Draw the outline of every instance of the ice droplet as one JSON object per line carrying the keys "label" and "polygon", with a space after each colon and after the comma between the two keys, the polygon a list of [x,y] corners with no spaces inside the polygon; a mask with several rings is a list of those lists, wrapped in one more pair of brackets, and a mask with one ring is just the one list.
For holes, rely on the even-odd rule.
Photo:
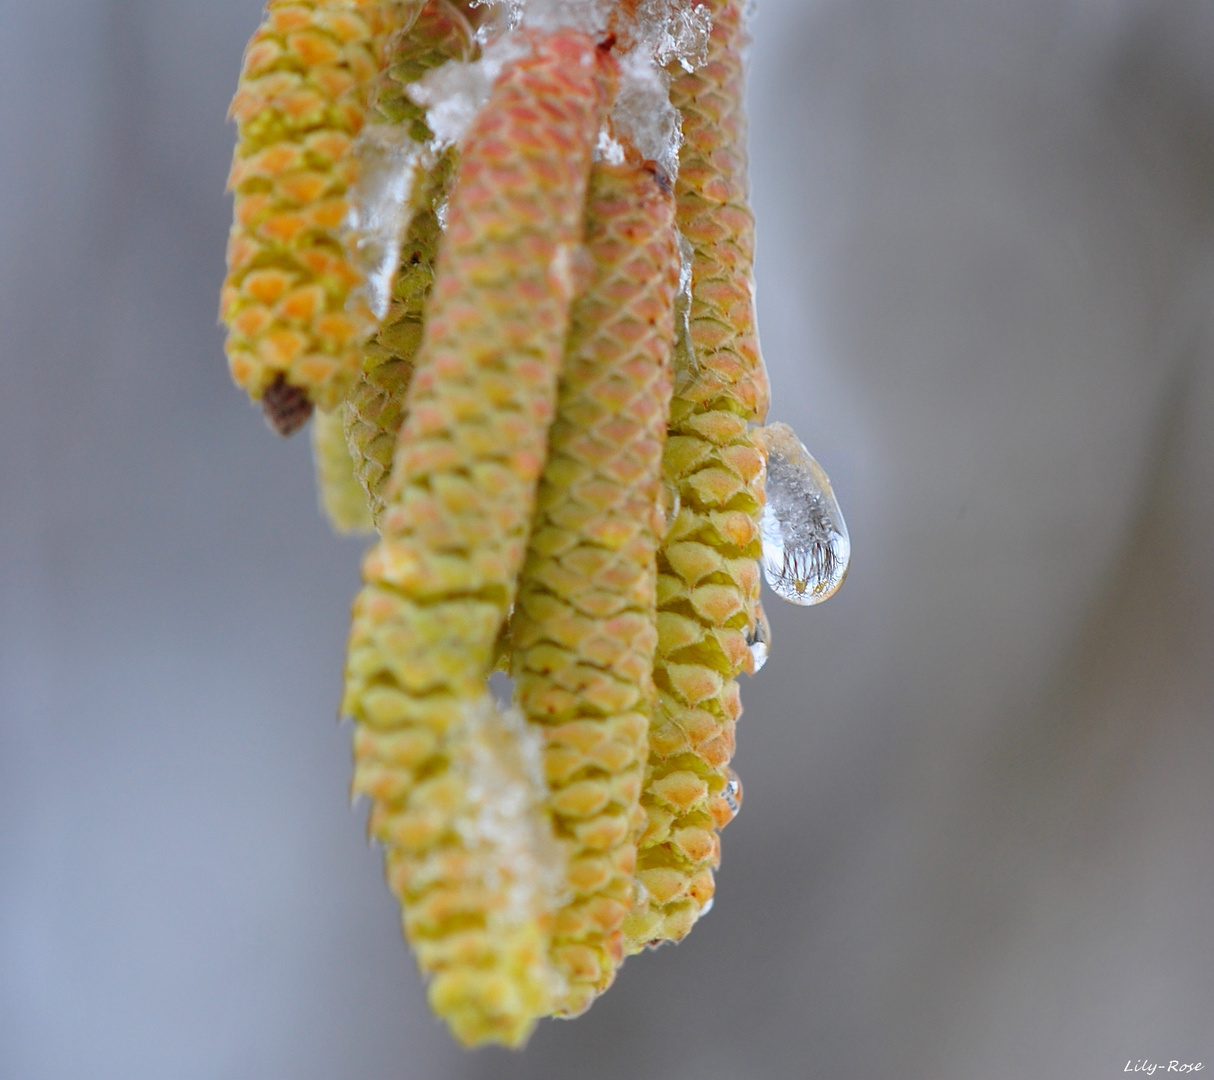
{"label": "ice droplet", "polygon": [[684,235],[679,231],[678,238],[680,261],[678,291],[675,298],[675,361],[677,369],[698,372],[699,368],[691,333],[690,320],[694,250]]}
{"label": "ice droplet", "polygon": [[765,577],[772,590],[783,599],[798,605],[809,606],[826,600],[840,587],[847,573],[850,556],[850,539],[828,477],[787,424],[776,422],[756,432],[767,450],[767,501],[762,514],[761,527]]}
{"label": "ice droplet", "polygon": [[351,190],[345,226],[350,232],[358,261],[365,276],[365,292],[368,304],[377,318],[383,318],[388,309],[403,236],[412,215],[411,197],[418,165],[426,149],[396,125],[374,124],[364,127],[354,142],[354,154],[359,164],[359,178]]}
{"label": "ice droplet", "polygon": [[771,635],[770,624],[761,603],[756,610],[754,625],[747,637],[747,642],[752,658],[752,675],[757,674],[763,667],[768,660]]}
{"label": "ice droplet", "polygon": [[664,477],[661,498],[661,505],[663,529],[662,536],[668,534],[679,514],[681,509],[681,497],[677,485]]}
{"label": "ice droplet", "polygon": [[732,768],[728,772],[728,779],[726,787],[721,793],[735,816],[740,810],[743,799],[743,790],[740,778]]}

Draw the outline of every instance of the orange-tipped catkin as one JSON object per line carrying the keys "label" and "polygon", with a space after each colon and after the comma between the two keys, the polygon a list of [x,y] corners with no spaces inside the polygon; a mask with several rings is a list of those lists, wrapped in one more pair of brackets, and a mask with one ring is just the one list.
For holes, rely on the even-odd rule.
{"label": "orange-tipped catkin", "polygon": [[312,403],[326,410],[338,406],[358,372],[362,344],[377,323],[367,304],[354,294],[365,282],[350,256],[343,226],[349,207],[348,192],[358,175],[358,164],[350,150],[361,127],[389,35],[416,15],[418,0],[269,0],[264,20],[247,47],[239,86],[230,110],[239,132],[228,185],[235,195],[234,221],[228,246],[228,272],[221,298],[221,318],[228,328],[226,349],[233,378],[257,400],[274,384],[283,382],[306,392]]}
{"label": "orange-tipped catkin", "polygon": [[675,73],[670,99],[682,111],[684,140],[676,189],[678,227],[693,249],[689,345],[691,353],[677,374],[664,467],[679,496],[680,510],[659,552],[657,682],[658,696],[643,801],[649,819],[639,847],[637,879],[645,891],[625,925],[627,951],[685,936],[712,895],[720,852],[718,832],[733,816],[729,762],[734,749],[734,728],[741,711],[737,675],[752,664],[746,640],[757,609],[760,546],[759,519],[763,502],[763,458],[746,429],[767,410],[768,388],[757,340],[752,293],[753,220],[747,201],[743,92],[744,0],[706,0],[713,22],[706,63],[692,73]]}
{"label": "orange-tipped catkin", "polygon": [[[357,722],[355,789],[373,798],[372,832],[386,847],[390,881],[405,907],[405,933],[419,941],[415,911],[429,910],[419,962],[429,975],[431,1004],[464,1043],[494,1041],[518,1045],[538,1016],[553,1007],[552,971],[547,963],[519,964],[530,942],[547,938],[549,913],[533,911],[506,926],[473,903],[462,903],[453,876],[426,877],[421,867],[463,857],[465,841],[442,799],[420,801],[424,785],[439,783],[461,754],[468,710],[483,700],[496,637],[513,601],[526,547],[551,422],[573,291],[575,254],[582,236],[586,186],[603,106],[606,66],[591,38],[575,30],[527,38],[530,50],[507,65],[465,138],[414,378],[380,526],[382,538],[364,561],[365,586],[355,602],[343,708]],[[412,829],[413,808],[434,810],[420,834]],[[455,947],[470,934],[476,947]]]}
{"label": "orange-tipped catkin", "polygon": [[549,449],[513,619],[512,668],[519,705],[543,736],[548,805],[558,837],[568,848],[568,899],[556,916],[551,954],[569,989],[555,1007],[561,1015],[577,1015],[609,986],[623,957],[622,923],[632,903],[640,797],[654,697],[656,546],[663,529],[661,464],[672,382],[673,302],[678,283],[678,247],[669,186],[641,165],[597,165],[592,172],[587,207],[586,251],[593,269],[588,290],[575,302]]}

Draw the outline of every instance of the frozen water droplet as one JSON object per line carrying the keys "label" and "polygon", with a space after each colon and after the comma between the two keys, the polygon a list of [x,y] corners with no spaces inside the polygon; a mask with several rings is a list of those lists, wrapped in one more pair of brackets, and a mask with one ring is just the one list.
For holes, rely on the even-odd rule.
{"label": "frozen water droplet", "polygon": [[697,918],[702,918],[711,912],[715,903],[715,897],[712,897],[701,907]]}
{"label": "frozen water droplet", "polygon": [[756,609],[754,625],[747,637],[747,642],[752,658],[753,665],[751,674],[757,674],[763,667],[768,660],[771,636],[770,625],[763,607],[760,603]]}
{"label": "frozen water droplet", "polygon": [[743,790],[740,776],[731,768],[728,773],[728,779],[726,787],[722,792],[722,796],[729,805],[735,816],[740,810],[743,799]]}
{"label": "frozen water droplet", "polygon": [[767,501],[762,514],[761,525],[765,577],[773,591],[784,600],[804,607],[828,599],[841,586],[848,569],[851,542],[828,477],[787,424],[773,423],[758,433],[767,451]]}
{"label": "frozen water droplet", "polygon": [[699,367],[691,334],[690,317],[692,293],[692,277],[694,250],[684,235],[680,232],[678,236],[680,259],[679,284],[675,300],[675,362],[676,370],[688,370],[698,373]]}
{"label": "frozen water droplet", "polygon": [[360,168],[359,179],[351,190],[346,227],[351,233],[358,261],[365,276],[365,294],[372,312],[380,319],[386,314],[398,265],[402,239],[412,214],[411,197],[419,160],[425,150],[399,126],[375,123],[364,128],[355,140],[354,153]]}
{"label": "frozen water droplet", "polygon": [[677,485],[664,477],[661,494],[662,536],[668,534],[678,516],[681,509],[681,499]]}

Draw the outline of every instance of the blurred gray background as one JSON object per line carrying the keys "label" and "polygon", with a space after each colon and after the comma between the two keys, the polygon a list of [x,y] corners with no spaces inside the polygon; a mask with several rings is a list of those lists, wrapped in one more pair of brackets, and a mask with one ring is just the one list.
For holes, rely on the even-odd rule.
{"label": "blurred gray background", "polygon": [[1214,3],[1198,0],[759,0],[751,83],[759,303],[776,418],[792,422],[832,476],[853,533],[853,570],[841,594],[819,609],[794,609],[769,596],[773,659],[745,689],[737,766],[748,792],[742,816],[726,832],[716,908],[685,943],[636,958],[585,1018],[543,1024],[524,1053],[458,1051],[430,1015],[359,812],[348,808],[348,731],[335,722],[345,631],[362,542],[334,539],[316,511],[306,441],[277,442],[227,379],[215,316],[230,206],[222,191],[234,135],[223,119],[259,0],[0,0],[0,1076],[17,1080],[522,1080],[834,1080],[841,1077],[941,1080],[1120,1076],[1127,1062],[1214,1060]]}

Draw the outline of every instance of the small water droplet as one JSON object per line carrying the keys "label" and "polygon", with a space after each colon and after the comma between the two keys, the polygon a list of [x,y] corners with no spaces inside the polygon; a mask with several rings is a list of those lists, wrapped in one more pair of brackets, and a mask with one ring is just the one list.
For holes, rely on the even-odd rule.
{"label": "small water droplet", "polygon": [[711,912],[715,903],[715,897],[708,900],[701,908],[698,915],[698,918],[702,918]]}
{"label": "small water droplet", "polygon": [[748,633],[747,642],[752,658],[751,675],[757,674],[763,667],[768,660],[771,636],[770,624],[761,603],[756,608],[753,627]]}
{"label": "small water droplet", "polygon": [[662,525],[661,537],[664,537],[672,528],[681,508],[681,499],[677,485],[668,479],[664,479],[661,492],[660,505]]}
{"label": "small water droplet", "polygon": [[691,334],[690,317],[692,294],[692,279],[694,251],[689,241],[680,233],[678,237],[680,260],[680,266],[678,290],[675,299],[675,341],[674,356],[676,370],[685,370],[696,373],[700,370]]}
{"label": "small water droplet", "polygon": [[722,796],[730,807],[735,816],[740,810],[743,799],[743,790],[740,776],[731,768],[728,773],[728,783],[722,792]]}
{"label": "small water droplet", "polygon": [[828,476],[802,444],[790,426],[776,422],[757,432],[767,450],[767,501],[762,514],[761,525],[765,577],[773,591],[784,600],[804,606],[823,602],[837,591],[847,573],[850,556],[850,539]]}

